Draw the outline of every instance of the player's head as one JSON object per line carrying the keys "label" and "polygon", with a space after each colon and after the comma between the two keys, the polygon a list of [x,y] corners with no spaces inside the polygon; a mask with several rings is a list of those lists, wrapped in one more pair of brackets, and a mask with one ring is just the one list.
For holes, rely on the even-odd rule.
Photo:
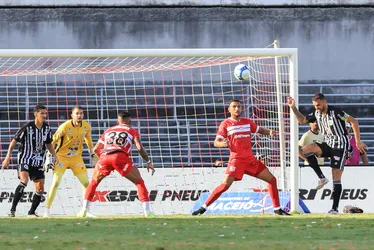
{"label": "player's head", "polygon": [[36,121],[40,122],[44,122],[47,118],[47,109],[44,105],[38,104],[34,107],[34,116]]}
{"label": "player's head", "polygon": [[314,132],[318,131],[318,124],[316,120],[314,122],[310,122],[309,125],[312,131]]}
{"label": "player's head", "polygon": [[120,111],[118,114],[118,124],[126,124],[130,126],[131,124],[131,114],[127,112],[123,111]]}
{"label": "player's head", "polygon": [[350,134],[352,129],[351,126],[351,124],[347,122],[346,123],[346,129],[348,134]]}
{"label": "player's head", "polygon": [[313,105],[317,111],[322,112],[328,111],[327,110],[327,102],[324,95],[322,93],[318,93],[313,96],[312,101]]}
{"label": "player's head", "polygon": [[80,124],[84,118],[83,108],[81,106],[77,105],[72,108],[71,116],[74,122],[79,122]]}
{"label": "player's head", "polygon": [[229,103],[229,107],[228,110],[231,115],[232,118],[239,118],[242,112],[242,108],[240,100],[235,99],[231,99]]}

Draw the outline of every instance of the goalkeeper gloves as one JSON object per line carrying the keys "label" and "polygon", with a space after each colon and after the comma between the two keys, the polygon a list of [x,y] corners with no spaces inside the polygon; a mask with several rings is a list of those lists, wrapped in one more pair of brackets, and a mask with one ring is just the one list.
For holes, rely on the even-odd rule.
{"label": "goalkeeper gloves", "polygon": [[99,159],[95,152],[94,153],[93,149],[90,149],[89,152],[91,157],[92,163],[93,166],[95,167]]}
{"label": "goalkeeper gloves", "polygon": [[45,163],[44,161],[43,170],[46,172],[50,171],[49,170],[49,169],[54,170],[54,157],[51,155],[53,154],[47,153]]}

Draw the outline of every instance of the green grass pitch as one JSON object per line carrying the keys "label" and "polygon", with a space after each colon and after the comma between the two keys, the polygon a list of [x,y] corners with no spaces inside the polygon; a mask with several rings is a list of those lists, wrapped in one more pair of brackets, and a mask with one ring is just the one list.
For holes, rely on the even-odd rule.
{"label": "green grass pitch", "polygon": [[24,250],[57,249],[89,250],[94,249],[106,250],[117,249],[252,249],[258,250],[265,249],[275,250],[282,249],[296,249],[335,250],[346,249],[350,250],[367,249],[374,249],[374,214],[368,214],[329,216],[318,214],[302,214],[289,217],[266,215],[200,216],[194,217],[186,215],[172,216],[159,216],[155,218],[146,218],[133,216],[119,217],[106,217],[90,219],[80,219],[69,217],[31,218],[22,217],[10,218],[0,218],[0,249],[20,249]]}

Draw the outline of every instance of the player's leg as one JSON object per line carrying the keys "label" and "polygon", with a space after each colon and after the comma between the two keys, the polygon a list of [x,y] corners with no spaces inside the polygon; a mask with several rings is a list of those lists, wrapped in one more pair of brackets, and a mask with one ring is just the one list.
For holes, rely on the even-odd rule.
{"label": "player's leg", "polygon": [[234,181],[239,180],[241,180],[244,174],[244,167],[247,162],[239,162],[229,161],[228,166],[227,166],[224,178],[221,184],[215,188],[201,207],[197,210],[193,211],[192,215],[197,215],[205,213],[209,205],[210,205],[216,200],[226,191],[227,191]]}
{"label": "player's leg", "polygon": [[[45,178],[39,178],[35,179],[30,176],[33,180],[35,185],[35,194],[33,195],[32,204],[30,209],[28,213],[28,216],[37,216],[35,212],[41,201],[43,195],[44,189]],[[44,171],[43,174],[44,176]]]}
{"label": "player's leg", "polygon": [[226,191],[227,191],[234,181],[236,180],[235,177],[227,175],[225,175],[223,180],[221,184],[215,188],[201,207],[197,210],[193,211],[192,215],[197,215],[205,213],[209,205],[210,205],[215,201]]}
{"label": "player's leg", "polygon": [[89,184],[87,169],[84,163],[82,158],[78,158],[80,159],[75,160],[71,167],[70,167],[74,174],[78,179],[82,186],[82,189],[83,197],[85,196],[86,190]]}
{"label": "player's leg", "polygon": [[344,168],[344,164],[346,156],[346,150],[343,151],[331,149],[331,166],[332,170],[333,186],[333,194],[332,192],[333,202],[332,209],[327,213],[330,214],[339,214],[338,209],[341,195],[342,191],[342,186],[341,179],[343,172]]}
{"label": "player's leg", "polygon": [[111,170],[107,168],[105,168],[100,165],[100,160],[99,162],[96,166],[93,171],[93,175],[91,181],[88,186],[85,193],[83,204],[83,206],[81,210],[77,215],[77,217],[94,217],[90,212],[90,206],[94,196],[97,188],[99,184],[105,177],[106,176],[110,174]]}
{"label": "player's leg", "polygon": [[25,164],[20,164],[18,167],[18,177],[20,181],[14,192],[15,194],[13,199],[12,204],[9,215],[10,217],[14,217],[15,216],[16,208],[24,192],[25,187],[27,186],[29,179],[29,174],[28,172],[29,166]]}
{"label": "player's leg", "polygon": [[59,158],[60,162],[56,165],[54,166],[53,175],[53,179],[47,194],[46,203],[46,207],[44,215],[44,217],[49,217],[50,215],[50,209],[54,200],[59,186],[62,180],[64,174],[68,166],[68,160],[61,157]]}
{"label": "player's leg", "polygon": [[318,164],[317,156],[322,156],[325,150],[326,144],[319,144],[314,143],[307,145],[302,149],[304,155],[308,161],[308,162],[310,166],[314,171],[320,180],[316,189],[318,190],[328,183],[328,180],[324,175],[319,165]]}
{"label": "player's leg", "polygon": [[277,181],[275,177],[261,161],[257,161],[256,166],[249,169],[253,170],[255,169],[256,171],[255,173],[251,172],[247,174],[254,176],[268,183],[268,191],[271,198],[274,210],[275,215],[291,215],[285,211],[281,208],[278,189],[277,185]]}
{"label": "player's leg", "polygon": [[144,215],[147,217],[149,216],[153,216],[154,214],[151,209],[150,204],[149,192],[148,191],[146,187],[139,171],[136,167],[134,167],[132,162],[130,163],[125,163],[130,165],[127,170],[130,170],[127,174],[123,173],[123,176],[136,185],[137,190],[139,199],[142,204],[143,208]]}

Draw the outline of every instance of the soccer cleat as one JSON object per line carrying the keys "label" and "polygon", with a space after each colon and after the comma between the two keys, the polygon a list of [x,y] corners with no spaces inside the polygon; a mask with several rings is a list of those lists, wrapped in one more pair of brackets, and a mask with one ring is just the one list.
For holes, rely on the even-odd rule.
{"label": "soccer cleat", "polygon": [[280,208],[275,210],[274,209],[274,214],[277,215],[281,215],[282,216],[283,215],[290,216],[292,215]]}
{"label": "soccer cleat", "polygon": [[95,218],[98,217],[88,211],[86,213],[86,217],[89,218]]}
{"label": "soccer cleat", "polygon": [[339,215],[339,212],[337,210],[333,209],[332,209],[328,211],[327,214],[328,215]]}
{"label": "soccer cleat", "polygon": [[82,208],[78,214],[77,215],[78,218],[85,218],[87,215],[87,209]]}
{"label": "soccer cleat", "polygon": [[319,180],[318,185],[316,188],[318,190],[322,189],[324,186],[325,185],[330,181],[326,178],[323,178]]}
{"label": "soccer cleat", "polygon": [[197,210],[193,211],[192,215],[195,216],[200,214],[204,214],[206,211],[207,210],[203,207],[201,207]]}
{"label": "soccer cleat", "polygon": [[148,211],[150,212],[145,212],[144,216],[148,218],[156,217],[156,214],[154,212]]}
{"label": "soccer cleat", "polygon": [[28,214],[27,217],[30,218],[35,218],[40,217],[36,214]]}
{"label": "soccer cleat", "polygon": [[51,210],[47,209],[44,214],[43,217],[48,218],[46,217],[50,217],[50,211]]}
{"label": "soccer cleat", "polygon": [[15,211],[10,211],[8,215],[10,217],[15,217]]}

